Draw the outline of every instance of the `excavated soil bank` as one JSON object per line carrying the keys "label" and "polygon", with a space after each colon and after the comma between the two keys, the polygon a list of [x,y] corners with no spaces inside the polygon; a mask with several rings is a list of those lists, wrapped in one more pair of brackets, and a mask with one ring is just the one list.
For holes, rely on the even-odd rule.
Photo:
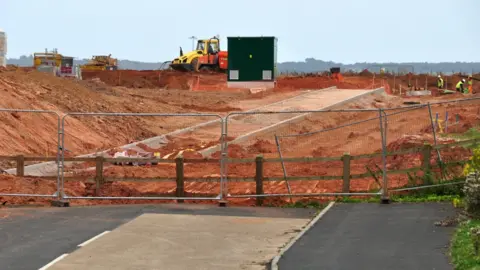
{"label": "excavated soil bank", "polygon": [[[276,88],[257,95],[252,95],[245,91],[186,91],[199,75],[202,86],[213,90],[224,86],[225,79],[223,74],[203,74],[197,75],[155,71],[125,71],[84,74],[85,81],[78,82],[73,80],[59,78],[27,69],[2,69],[0,73],[0,91],[4,93],[0,102],[0,107],[51,110],[58,112],[62,116],[65,111],[93,112],[216,112],[220,114],[245,108],[248,103],[259,105],[276,101],[274,97],[302,89],[323,88],[334,85],[340,88],[365,88],[374,86],[369,75],[353,77],[346,76],[344,82],[336,82],[323,76],[281,77]],[[127,143],[155,136],[213,119],[196,118],[112,117],[69,117],[66,123],[67,156],[89,153],[101,149],[114,148]],[[298,138],[280,138],[281,148],[285,157],[313,156],[340,156],[347,152],[353,155],[377,152],[381,149],[378,119],[373,121]],[[5,127],[0,132],[0,155],[29,155],[54,156],[56,152],[57,128],[57,118],[53,115],[32,115],[27,113],[3,112],[0,116]],[[293,123],[240,144],[228,146],[228,158],[252,158],[262,153],[265,157],[279,157],[273,135],[304,134],[379,116],[377,112],[353,113],[320,113],[306,117],[303,121]],[[389,150],[398,150],[433,142],[428,112],[422,109],[389,117],[387,144]],[[432,106],[433,115],[439,114],[442,120],[447,110],[451,121],[459,121],[448,128],[438,143],[448,143],[453,140],[446,138],[456,133],[462,133],[480,124],[478,102]],[[118,196],[143,196],[175,193],[175,182],[138,183],[134,182],[106,183],[101,189],[99,195]],[[11,193],[54,194],[56,186],[55,181],[29,177],[22,178],[0,174],[0,192]],[[173,154],[168,158],[174,158],[182,149],[185,158],[200,158],[199,150],[218,143],[218,136],[200,138],[184,135],[158,150],[140,144],[136,145],[147,152],[159,151]],[[106,166],[105,177],[175,177],[174,164],[162,165],[148,167]],[[288,176],[341,175],[342,162],[334,162],[290,163],[286,165]],[[341,191],[342,181],[291,181],[292,191],[296,193]],[[343,108],[390,108],[402,106],[404,99],[386,96],[382,98],[364,99],[348,104]],[[193,164],[185,164],[185,177],[220,177],[220,164]],[[220,189],[218,183],[186,182],[185,187],[188,196],[216,196]],[[69,196],[95,196],[95,185],[86,181],[64,183],[66,191]],[[420,155],[389,156],[387,167],[391,169],[400,169],[421,164]],[[256,169],[253,164],[228,164],[228,177],[253,177]],[[366,173],[366,166],[373,170],[381,164],[379,158],[352,161],[352,174]],[[255,183],[228,182],[229,194],[247,194],[255,192]],[[352,191],[364,191],[379,188],[374,178],[351,180]],[[6,205],[48,203],[48,199],[10,197],[1,197],[1,202],[7,201]],[[443,160],[455,160],[467,158],[470,152],[459,148],[442,151]],[[265,182],[265,193],[287,193],[285,181]],[[281,164],[265,163],[265,176],[283,177]],[[149,203],[143,200],[96,201],[74,200],[74,204]],[[388,178],[391,187],[405,186],[409,181],[405,175],[393,175]],[[423,102],[459,98],[463,95],[413,98],[407,100]],[[251,199],[232,200],[233,204],[252,205],[255,201]],[[269,204],[283,204],[288,198],[266,199]],[[93,177],[94,170],[78,175],[87,178]],[[88,168],[94,164],[77,164],[75,169]],[[3,163],[3,168],[12,167],[14,163]],[[432,165],[436,162],[436,155],[432,154]],[[217,151],[212,157],[221,157]]]}

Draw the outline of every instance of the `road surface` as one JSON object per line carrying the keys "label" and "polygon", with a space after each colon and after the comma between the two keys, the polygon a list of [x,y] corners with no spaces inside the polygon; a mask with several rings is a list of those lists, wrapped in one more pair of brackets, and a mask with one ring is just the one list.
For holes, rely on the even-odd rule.
{"label": "road surface", "polygon": [[78,247],[78,245],[105,231],[111,231],[123,224],[145,213],[153,213],[168,214],[174,216],[179,214],[199,217],[207,215],[221,217],[252,217],[278,219],[310,219],[316,211],[305,209],[290,209],[233,207],[223,208],[213,205],[188,205],[167,204],[163,205],[145,205],[103,206],[60,208],[0,208],[0,265],[2,270],[24,270],[39,269],[63,254],[69,254],[78,249],[87,248],[89,244],[83,247]]}
{"label": "road surface", "polygon": [[422,269],[448,270],[453,269],[449,263],[447,254],[450,239],[454,227],[436,227],[434,223],[454,215],[454,208],[449,204],[437,204],[433,203],[419,204],[400,204],[383,205],[373,204],[336,204],[282,256],[277,269],[284,270],[318,269],[327,270],[344,270],[359,269],[380,270],[387,269],[391,270]]}

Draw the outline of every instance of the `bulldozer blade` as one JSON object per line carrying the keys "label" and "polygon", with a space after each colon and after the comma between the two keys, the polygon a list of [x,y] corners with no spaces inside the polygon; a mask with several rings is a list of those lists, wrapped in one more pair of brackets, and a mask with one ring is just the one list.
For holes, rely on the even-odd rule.
{"label": "bulldozer blade", "polygon": [[189,64],[170,64],[170,68],[174,69],[173,70],[185,72],[193,71],[193,66]]}

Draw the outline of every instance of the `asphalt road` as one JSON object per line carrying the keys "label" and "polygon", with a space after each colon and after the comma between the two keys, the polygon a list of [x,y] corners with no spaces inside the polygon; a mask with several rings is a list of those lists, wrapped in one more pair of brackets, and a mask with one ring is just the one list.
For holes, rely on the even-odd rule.
{"label": "asphalt road", "polygon": [[455,214],[452,206],[448,204],[393,204],[389,205],[371,204],[338,204],[333,207],[281,257],[278,265],[280,270],[320,269],[325,270],[346,270],[357,269],[382,270],[431,269],[440,270],[453,268],[449,263],[447,254],[449,242],[454,229],[453,227],[438,227],[433,224]]}
{"label": "asphalt road", "polygon": [[315,214],[313,210],[303,209],[288,209],[252,207],[248,208],[234,207],[221,208],[213,205],[184,205],[169,204],[165,205],[138,205],[116,206],[75,207],[67,208],[0,208],[0,269],[5,270],[9,269],[22,270],[39,269],[61,255],[73,252],[79,244],[107,230],[112,230],[120,225],[133,219],[144,213],[158,213],[204,215],[220,215],[229,216],[299,218],[311,217]]}

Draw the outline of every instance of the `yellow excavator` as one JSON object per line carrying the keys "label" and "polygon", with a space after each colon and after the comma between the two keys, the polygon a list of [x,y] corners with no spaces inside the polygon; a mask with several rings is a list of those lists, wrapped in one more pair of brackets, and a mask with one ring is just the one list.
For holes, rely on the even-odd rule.
{"label": "yellow excavator", "polygon": [[94,56],[85,64],[81,66],[82,71],[83,70],[117,70],[118,68],[118,63],[117,65],[118,60],[116,58],[112,58],[110,53],[110,55],[106,56],[107,55]]}

